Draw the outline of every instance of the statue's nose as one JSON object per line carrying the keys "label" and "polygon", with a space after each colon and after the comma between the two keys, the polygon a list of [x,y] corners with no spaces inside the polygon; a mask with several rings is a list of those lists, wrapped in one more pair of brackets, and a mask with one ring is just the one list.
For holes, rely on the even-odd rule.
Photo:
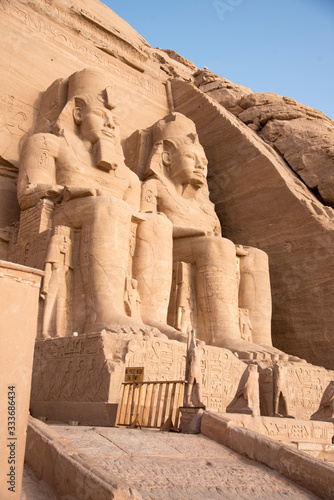
{"label": "statue's nose", "polygon": [[201,159],[199,158],[198,157],[197,162],[196,168],[200,170],[204,170],[203,171],[205,170],[205,165]]}
{"label": "statue's nose", "polygon": [[113,130],[115,129],[115,125],[112,119],[108,117],[106,121],[105,126]]}

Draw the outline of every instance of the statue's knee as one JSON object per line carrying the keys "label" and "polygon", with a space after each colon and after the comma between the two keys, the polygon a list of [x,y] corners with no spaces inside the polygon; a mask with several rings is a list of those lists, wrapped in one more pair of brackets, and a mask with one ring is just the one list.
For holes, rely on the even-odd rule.
{"label": "statue's knee", "polygon": [[212,236],[207,236],[199,238],[198,250],[204,260],[211,264],[217,264],[221,263],[223,258],[225,263],[230,262],[233,267],[235,267],[235,263],[236,253],[235,246],[233,242],[225,238]]}
{"label": "statue's knee", "polygon": [[173,226],[170,220],[166,217],[162,215],[155,213],[147,213],[143,214],[146,219],[139,223],[137,235],[146,235],[157,236],[160,238],[162,238],[161,241],[168,241],[172,239],[172,232]]}
{"label": "statue's knee", "polygon": [[247,253],[243,259],[244,263],[244,267],[245,267],[259,271],[269,272],[269,261],[267,253],[257,248],[245,246],[243,248]]}

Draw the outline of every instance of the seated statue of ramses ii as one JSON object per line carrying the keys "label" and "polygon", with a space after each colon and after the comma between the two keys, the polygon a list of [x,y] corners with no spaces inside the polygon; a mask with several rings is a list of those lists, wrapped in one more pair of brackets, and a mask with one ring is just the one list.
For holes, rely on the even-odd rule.
{"label": "seated statue of ramses ii", "polygon": [[[194,123],[182,114],[174,112],[157,122],[152,128],[152,136],[153,147],[149,158],[142,188],[141,211],[164,213],[173,225],[173,251],[174,275],[183,268],[183,277],[176,279],[175,301],[171,300],[169,307],[169,320],[175,328],[182,329],[181,317],[187,307],[191,309],[186,316],[186,328],[196,328],[199,338],[208,344],[228,348],[239,353],[244,357],[260,357],[268,355],[287,356],[272,347],[271,338],[271,296],[267,254],[255,248],[236,245],[231,241],[221,236],[220,224],[213,205],[209,198],[209,191],[207,181],[207,160],[204,150],[200,144]],[[247,338],[242,333],[246,330],[242,324],[242,317],[247,317]],[[164,253],[162,244],[158,255]]]}
{"label": "seated statue of ramses ii", "polygon": [[[74,263],[80,271],[84,295],[86,316],[84,330],[78,333],[98,332],[104,329],[138,327],[138,321],[126,313],[124,301],[126,283],[133,278],[132,271],[131,237],[134,225],[147,222],[139,214],[141,185],[138,176],[125,165],[120,139],[119,124],[115,114],[110,87],[106,86],[106,76],[98,71],[86,69],[75,73],[69,77],[67,84],[67,97],[51,133],[36,133],[29,138],[24,145],[21,156],[18,184],[18,198],[22,211],[34,206],[45,198],[54,204],[52,220],[53,227],[67,227],[80,234],[78,263]],[[154,216],[155,220],[162,219],[159,227],[162,232],[166,226],[171,235],[171,223],[164,217]],[[171,247],[172,241],[171,237],[164,242]],[[47,332],[47,324],[43,329]]]}

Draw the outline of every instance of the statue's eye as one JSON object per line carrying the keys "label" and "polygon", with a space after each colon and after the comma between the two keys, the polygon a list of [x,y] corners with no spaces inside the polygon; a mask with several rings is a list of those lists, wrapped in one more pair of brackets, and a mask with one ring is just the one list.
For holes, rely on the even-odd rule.
{"label": "statue's eye", "polygon": [[208,164],[208,162],[206,158],[202,158],[202,160],[201,160],[203,164],[203,165],[207,166]]}
{"label": "statue's eye", "polygon": [[113,117],[113,122],[117,127],[119,124],[119,122],[117,118]]}
{"label": "statue's eye", "polygon": [[186,157],[194,160],[196,159],[196,155],[194,153],[190,153],[189,151],[189,153],[185,153],[185,155]]}
{"label": "statue's eye", "polygon": [[98,109],[94,109],[93,112],[93,114],[102,118],[105,116],[105,112],[102,110]]}

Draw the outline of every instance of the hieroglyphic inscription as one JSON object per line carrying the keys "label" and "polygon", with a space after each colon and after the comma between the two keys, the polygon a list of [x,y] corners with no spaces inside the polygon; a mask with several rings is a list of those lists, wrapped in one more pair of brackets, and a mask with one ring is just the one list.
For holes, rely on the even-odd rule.
{"label": "hieroglyphic inscription", "polygon": [[323,442],[330,442],[333,431],[334,430],[332,424],[327,424],[323,425],[308,421],[292,421],[285,419],[284,422],[277,419],[271,419],[263,419],[264,424],[263,427],[263,433],[268,436],[282,440],[288,439],[292,441]]}
{"label": "hieroglyphic inscription", "polygon": [[[2,166],[7,167],[3,173],[7,177],[17,178],[17,171],[19,151],[19,146],[21,142],[28,135],[28,130],[32,123],[33,111],[32,113],[33,106],[25,103],[14,96],[8,93],[8,88],[3,81],[0,90],[0,132],[1,138],[0,151],[0,155],[4,160],[1,161]],[[5,159],[10,162],[6,166]],[[0,175],[3,168],[0,166]]]}
{"label": "hieroglyphic inscription", "polygon": [[44,261],[51,234],[53,204],[47,200],[41,200],[36,206],[22,212],[20,222],[19,229],[16,242],[11,242],[9,246],[8,255],[11,260],[17,263],[31,267],[35,267],[40,268],[44,265]]}
{"label": "hieroglyphic inscription", "polygon": [[31,241],[31,237],[33,237],[51,228],[51,221],[53,209],[53,203],[46,200],[41,200],[37,205],[33,207],[22,212],[20,220],[20,227],[18,237],[18,244],[23,245],[26,243]]}
{"label": "hieroglyphic inscription", "polygon": [[131,342],[129,346],[129,352],[126,359],[127,366],[136,366],[140,365],[145,366],[145,381],[164,380],[185,380],[186,345],[173,341],[166,342],[158,340],[144,341],[146,342],[138,341]]}
{"label": "hieroglyphic inscription", "polygon": [[333,377],[334,373],[328,371],[323,368],[306,364],[296,364],[289,365],[288,371],[288,380],[289,400],[291,408],[290,412],[297,418],[303,418],[308,419],[318,408],[323,393],[329,382]]}
{"label": "hieroglyphic inscription", "polygon": [[[56,42],[61,45],[80,54],[87,60],[94,64],[101,66],[111,71],[127,82],[133,87],[137,87],[149,95],[165,96],[165,91],[164,86],[160,83],[154,81],[142,75],[138,75],[138,71],[129,67],[128,70],[114,63],[114,58],[107,55],[87,41],[82,41],[82,37],[74,34],[67,28],[62,25],[60,29],[40,15],[33,11],[27,9],[27,5],[22,3],[17,0],[0,0],[0,12],[2,11],[28,28],[33,30],[41,36]],[[62,16],[61,11],[56,8],[59,16],[57,20]],[[68,13],[69,19],[74,19]],[[80,27],[75,31],[80,32]]]}
{"label": "hieroglyphic inscription", "polygon": [[34,8],[46,12],[62,24],[74,29],[79,33],[83,33],[94,38],[101,43],[107,45],[116,47],[121,53],[127,56],[132,56],[144,62],[148,57],[146,53],[133,45],[122,36],[113,28],[100,19],[73,3],[70,10],[66,10],[58,7],[55,3],[49,0],[36,0],[34,3]]}
{"label": "hieroglyphic inscription", "polygon": [[229,413],[224,415],[237,425],[281,441],[299,442],[331,443],[331,439],[334,431],[334,427],[333,423],[327,422],[317,422],[308,420],[281,418],[253,416]]}
{"label": "hieroglyphic inscription", "polygon": [[108,401],[110,389],[110,369],[111,363],[106,358],[103,348],[103,338],[99,335],[84,336],[54,339],[50,341],[37,341],[35,346],[34,367],[32,379],[32,400],[39,401]]}
{"label": "hieroglyphic inscription", "polygon": [[245,364],[238,360],[230,351],[209,346],[205,346],[203,349],[202,363],[204,363],[203,372],[206,371],[207,375],[203,380],[202,390],[204,403],[207,407],[216,409],[221,411],[225,411],[226,407],[232,400],[237,389],[241,376],[245,369]]}
{"label": "hieroglyphic inscription", "polygon": [[[207,408],[216,409],[223,411],[233,398],[238,386],[241,376],[245,369],[246,365],[237,359],[231,352],[223,349],[202,345],[198,347],[201,351],[202,395],[203,401]],[[172,341],[166,342],[158,340],[149,340],[151,341],[129,343],[129,352],[126,359],[127,366],[145,366],[145,380],[149,381],[160,380],[185,380],[186,345]]]}

